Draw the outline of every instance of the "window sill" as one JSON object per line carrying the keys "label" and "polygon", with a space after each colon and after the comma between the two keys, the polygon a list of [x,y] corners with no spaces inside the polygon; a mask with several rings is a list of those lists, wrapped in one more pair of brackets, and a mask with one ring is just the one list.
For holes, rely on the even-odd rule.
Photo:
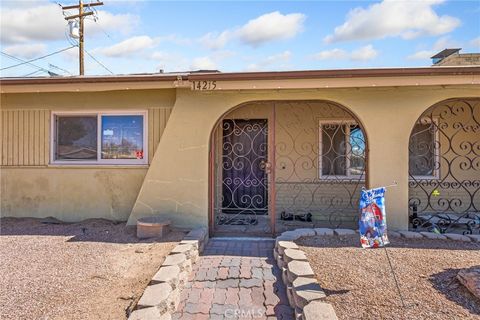
{"label": "window sill", "polygon": [[439,177],[435,176],[413,176],[413,178],[411,177],[409,177],[409,181],[414,182],[414,181],[423,180],[442,180]]}
{"label": "window sill", "polygon": [[119,165],[113,164],[50,164],[46,166],[49,168],[57,168],[80,169],[131,169],[148,168],[150,164],[130,164],[132,165],[124,164],[117,164]]}

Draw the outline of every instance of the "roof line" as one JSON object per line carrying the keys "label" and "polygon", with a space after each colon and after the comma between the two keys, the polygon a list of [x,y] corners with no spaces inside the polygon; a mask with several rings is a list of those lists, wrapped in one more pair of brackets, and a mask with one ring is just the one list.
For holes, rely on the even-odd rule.
{"label": "roof line", "polygon": [[388,68],[354,69],[320,70],[286,71],[248,72],[241,72],[221,73],[217,72],[199,73],[189,73],[162,75],[156,74],[134,75],[108,76],[87,76],[36,78],[0,78],[0,85],[60,84],[69,83],[91,83],[134,82],[168,81],[207,80],[239,81],[254,80],[280,80],[303,79],[342,78],[394,77],[421,76],[471,75],[480,75],[480,66],[456,66],[454,67],[425,67],[403,68]]}
{"label": "roof line", "polygon": [[430,76],[453,75],[469,75],[480,74],[480,66],[466,66],[462,67],[432,67],[410,68],[387,68],[365,69],[349,69],[327,70],[290,71],[272,72],[251,72],[204,74],[188,75],[188,80],[276,80],[299,79],[332,78],[349,78],[372,77],[386,77],[409,76]]}

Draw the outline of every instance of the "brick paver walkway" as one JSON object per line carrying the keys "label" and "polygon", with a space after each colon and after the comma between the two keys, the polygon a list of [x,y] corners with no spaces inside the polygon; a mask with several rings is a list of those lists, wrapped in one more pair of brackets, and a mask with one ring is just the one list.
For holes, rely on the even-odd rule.
{"label": "brick paver walkway", "polygon": [[286,294],[286,290],[281,278],[281,272],[276,265],[273,255],[274,241],[269,240],[245,239],[234,239],[212,238],[209,242],[199,260],[196,264],[188,282],[182,291],[180,304],[172,318],[179,319],[294,319],[293,311],[289,305]]}

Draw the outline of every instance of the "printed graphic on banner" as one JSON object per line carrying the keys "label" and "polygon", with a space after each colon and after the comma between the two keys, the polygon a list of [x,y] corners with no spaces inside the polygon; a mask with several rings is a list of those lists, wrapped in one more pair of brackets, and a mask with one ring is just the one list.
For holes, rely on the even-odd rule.
{"label": "printed graphic on banner", "polygon": [[387,234],[385,204],[385,188],[375,188],[377,189],[362,190],[361,194],[360,203],[361,216],[359,222],[360,241],[363,248],[376,248],[389,244]]}

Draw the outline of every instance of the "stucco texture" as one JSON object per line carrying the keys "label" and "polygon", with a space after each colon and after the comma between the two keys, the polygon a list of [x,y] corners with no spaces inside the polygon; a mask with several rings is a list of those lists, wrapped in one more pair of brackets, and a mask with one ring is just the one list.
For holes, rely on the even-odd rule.
{"label": "stucco texture", "polygon": [[209,221],[209,195],[208,186],[209,144],[211,133],[217,122],[223,115],[238,105],[253,101],[318,100],[332,101],[348,108],[363,125],[369,144],[367,180],[370,187],[388,185],[397,180],[398,187],[387,192],[387,208],[390,227],[394,229],[406,229],[408,225],[408,143],[411,130],[421,114],[433,104],[446,99],[458,97],[476,97],[480,95],[477,86],[465,86],[443,87],[433,86],[427,87],[355,88],[341,89],[297,90],[229,91],[199,93],[185,89],[178,89],[176,102],[165,131],[159,145],[160,152],[156,153],[146,176],[128,223],[133,225],[138,217],[154,214],[161,214],[171,218],[175,225],[187,227],[198,225],[207,225]]}
{"label": "stucco texture", "polygon": [[2,94],[0,118],[2,125],[0,132],[1,152],[0,169],[1,191],[1,217],[51,217],[70,222],[93,218],[104,218],[112,220],[127,221],[149,167],[145,165],[131,166],[52,165],[50,160],[51,114],[55,111],[69,111],[80,112],[113,110],[117,111],[128,110],[148,111],[148,149],[151,160],[163,132],[175,100],[175,90],[127,90],[123,91],[32,93],[24,93]]}

